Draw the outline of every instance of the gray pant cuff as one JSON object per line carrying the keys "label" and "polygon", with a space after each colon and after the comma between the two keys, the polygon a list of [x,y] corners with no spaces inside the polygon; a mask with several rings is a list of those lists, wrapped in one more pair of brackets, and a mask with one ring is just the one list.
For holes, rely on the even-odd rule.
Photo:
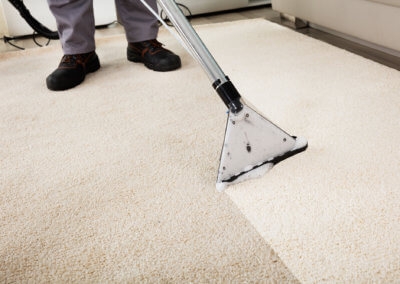
{"label": "gray pant cuff", "polygon": [[67,55],[81,54],[88,53],[96,50],[95,46],[91,46],[93,47],[63,47],[63,52],[66,56]]}
{"label": "gray pant cuff", "polygon": [[140,36],[135,36],[135,37],[127,35],[126,37],[128,42],[131,43],[139,42],[144,41],[155,39],[157,38],[158,34],[158,30],[153,32],[152,32],[148,34],[144,34]]}

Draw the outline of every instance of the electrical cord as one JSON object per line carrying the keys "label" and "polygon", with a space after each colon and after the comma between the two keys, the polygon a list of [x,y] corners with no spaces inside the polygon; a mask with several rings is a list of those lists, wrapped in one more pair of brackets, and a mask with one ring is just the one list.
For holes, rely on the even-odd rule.
{"label": "electrical cord", "polygon": [[[35,44],[39,47],[41,47],[48,46],[52,39],[48,38],[47,37],[48,41],[44,44],[38,43],[37,36],[41,36],[45,38],[46,38],[46,37],[35,31],[31,34],[33,35],[26,35],[22,36],[10,37],[5,36],[2,38],[0,38],[5,44],[8,44],[16,48],[21,50],[25,50],[26,49],[20,46],[19,46],[12,42],[14,40],[26,39],[31,38]],[[117,21],[113,21],[113,22],[107,24],[99,25],[94,28],[98,29],[102,29],[107,27],[115,23],[117,23]]]}
{"label": "electrical cord", "polygon": [[20,36],[14,37],[9,37],[5,36],[2,38],[1,38],[5,44],[8,44],[20,50],[24,50],[26,49],[12,42],[14,40],[20,40],[30,38],[32,38],[33,42],[39,47],[48,46],[51,40],[52,39],[48,39],[47,43],[43,44],[40,44],[37,39],[37,35],[40,35],[36,32],[32,32],[34,33],[31,35]]}
{"label": "electrical cord", "polygon": [[175,33],[171,27],[167,25],[167,24],[161,17],[146,1],[147,0],[140,0],[145,7],[157,18],[168,31],[169,32],[173,35],[178,42],[184,47],[186,51],[194,57],[196,58],[196,56],[190,49],[179,35]]}
{"label": "electrical cord", "polygon": [[37,32],[33,32],[32,37],[32,39],[36,45],[40,47],[47,46],[48,46],[51,40],[52,39],[48,39],[47,43],[44,45],[43,45],[39,43],[38,42],[36,39]]}
{"label": "electrical cord", "polygon": [[[181,10],[184,15],[185,15],[189,22],[191,22],[192,14],[191,10],[185,5],[180,3],[176,3]],[[165,14],[164,10],[161,10],[160,15],[160,16],[163,20],[168,26],[173,27],[173,25],[168,18],[169,17],[163,14]],[[162,24],[160,21],[159,23],[160,27]],[[187,13],[184,12],[186,11]]]}
{"label": "electrical cord", "polygon": [[2,39],[5,44],[8,44],[16,48],[21,50],[25,50],[25,48],[19,46],[11,42],[13,40],[18,39],[16,38],[4,36]]}

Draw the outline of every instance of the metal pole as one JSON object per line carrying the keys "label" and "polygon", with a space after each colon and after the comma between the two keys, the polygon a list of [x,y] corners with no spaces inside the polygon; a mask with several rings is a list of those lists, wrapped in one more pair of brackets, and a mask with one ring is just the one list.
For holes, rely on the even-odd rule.
{"label": "metal pole", "polygon": [[215,87],[217,88],[228,81],[224,73],[198,35],[175,2],[174,0],[158,0],[159,5],[160,5],[172,23],[184,42],[191,51],[196,60],[199,62],[207,74],[209,78],[213,84],[217,84]]}

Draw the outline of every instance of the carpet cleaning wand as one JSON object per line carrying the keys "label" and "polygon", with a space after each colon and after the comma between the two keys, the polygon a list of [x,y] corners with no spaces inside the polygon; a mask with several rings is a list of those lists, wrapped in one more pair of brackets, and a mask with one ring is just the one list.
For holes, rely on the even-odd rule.
{"label": "carpet cleaning wand", "polygon": [[224,73],[198,35],[177,5],[174,0],[158,0],[159,4],[166,14],[180,36],[179,38],[175,34],[161,18],[144,0],[140,0],[150,11],[181,43],[184,47],[201,65],[207,74],[214,88],[229,110],[224,142],[221,155],[216,187],[218,191],[223,191],[226,186],[263,175],[276,164],[289,157],[306,150],[308,144],[306,139],[291,136],[252,109],[241,101],[241,97],[234,85]]}

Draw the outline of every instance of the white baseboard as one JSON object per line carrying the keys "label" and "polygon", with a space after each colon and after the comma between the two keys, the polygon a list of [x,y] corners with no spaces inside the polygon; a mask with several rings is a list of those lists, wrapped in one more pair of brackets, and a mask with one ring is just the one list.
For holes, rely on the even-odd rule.
{"label": "white baseboard", "polygon": [[271,0],[249,0],[248,8],[249,7],[250,7],[262,5],[271,4]]}
{"label": "white baseboard", "polygon": [[400,58],[400,51],[395,50],[370,42],[339,32],[316,24],[310,23],[310,26],[313,28],[329,33],[334,35],[354,42],[382,52],[395,56]]}

